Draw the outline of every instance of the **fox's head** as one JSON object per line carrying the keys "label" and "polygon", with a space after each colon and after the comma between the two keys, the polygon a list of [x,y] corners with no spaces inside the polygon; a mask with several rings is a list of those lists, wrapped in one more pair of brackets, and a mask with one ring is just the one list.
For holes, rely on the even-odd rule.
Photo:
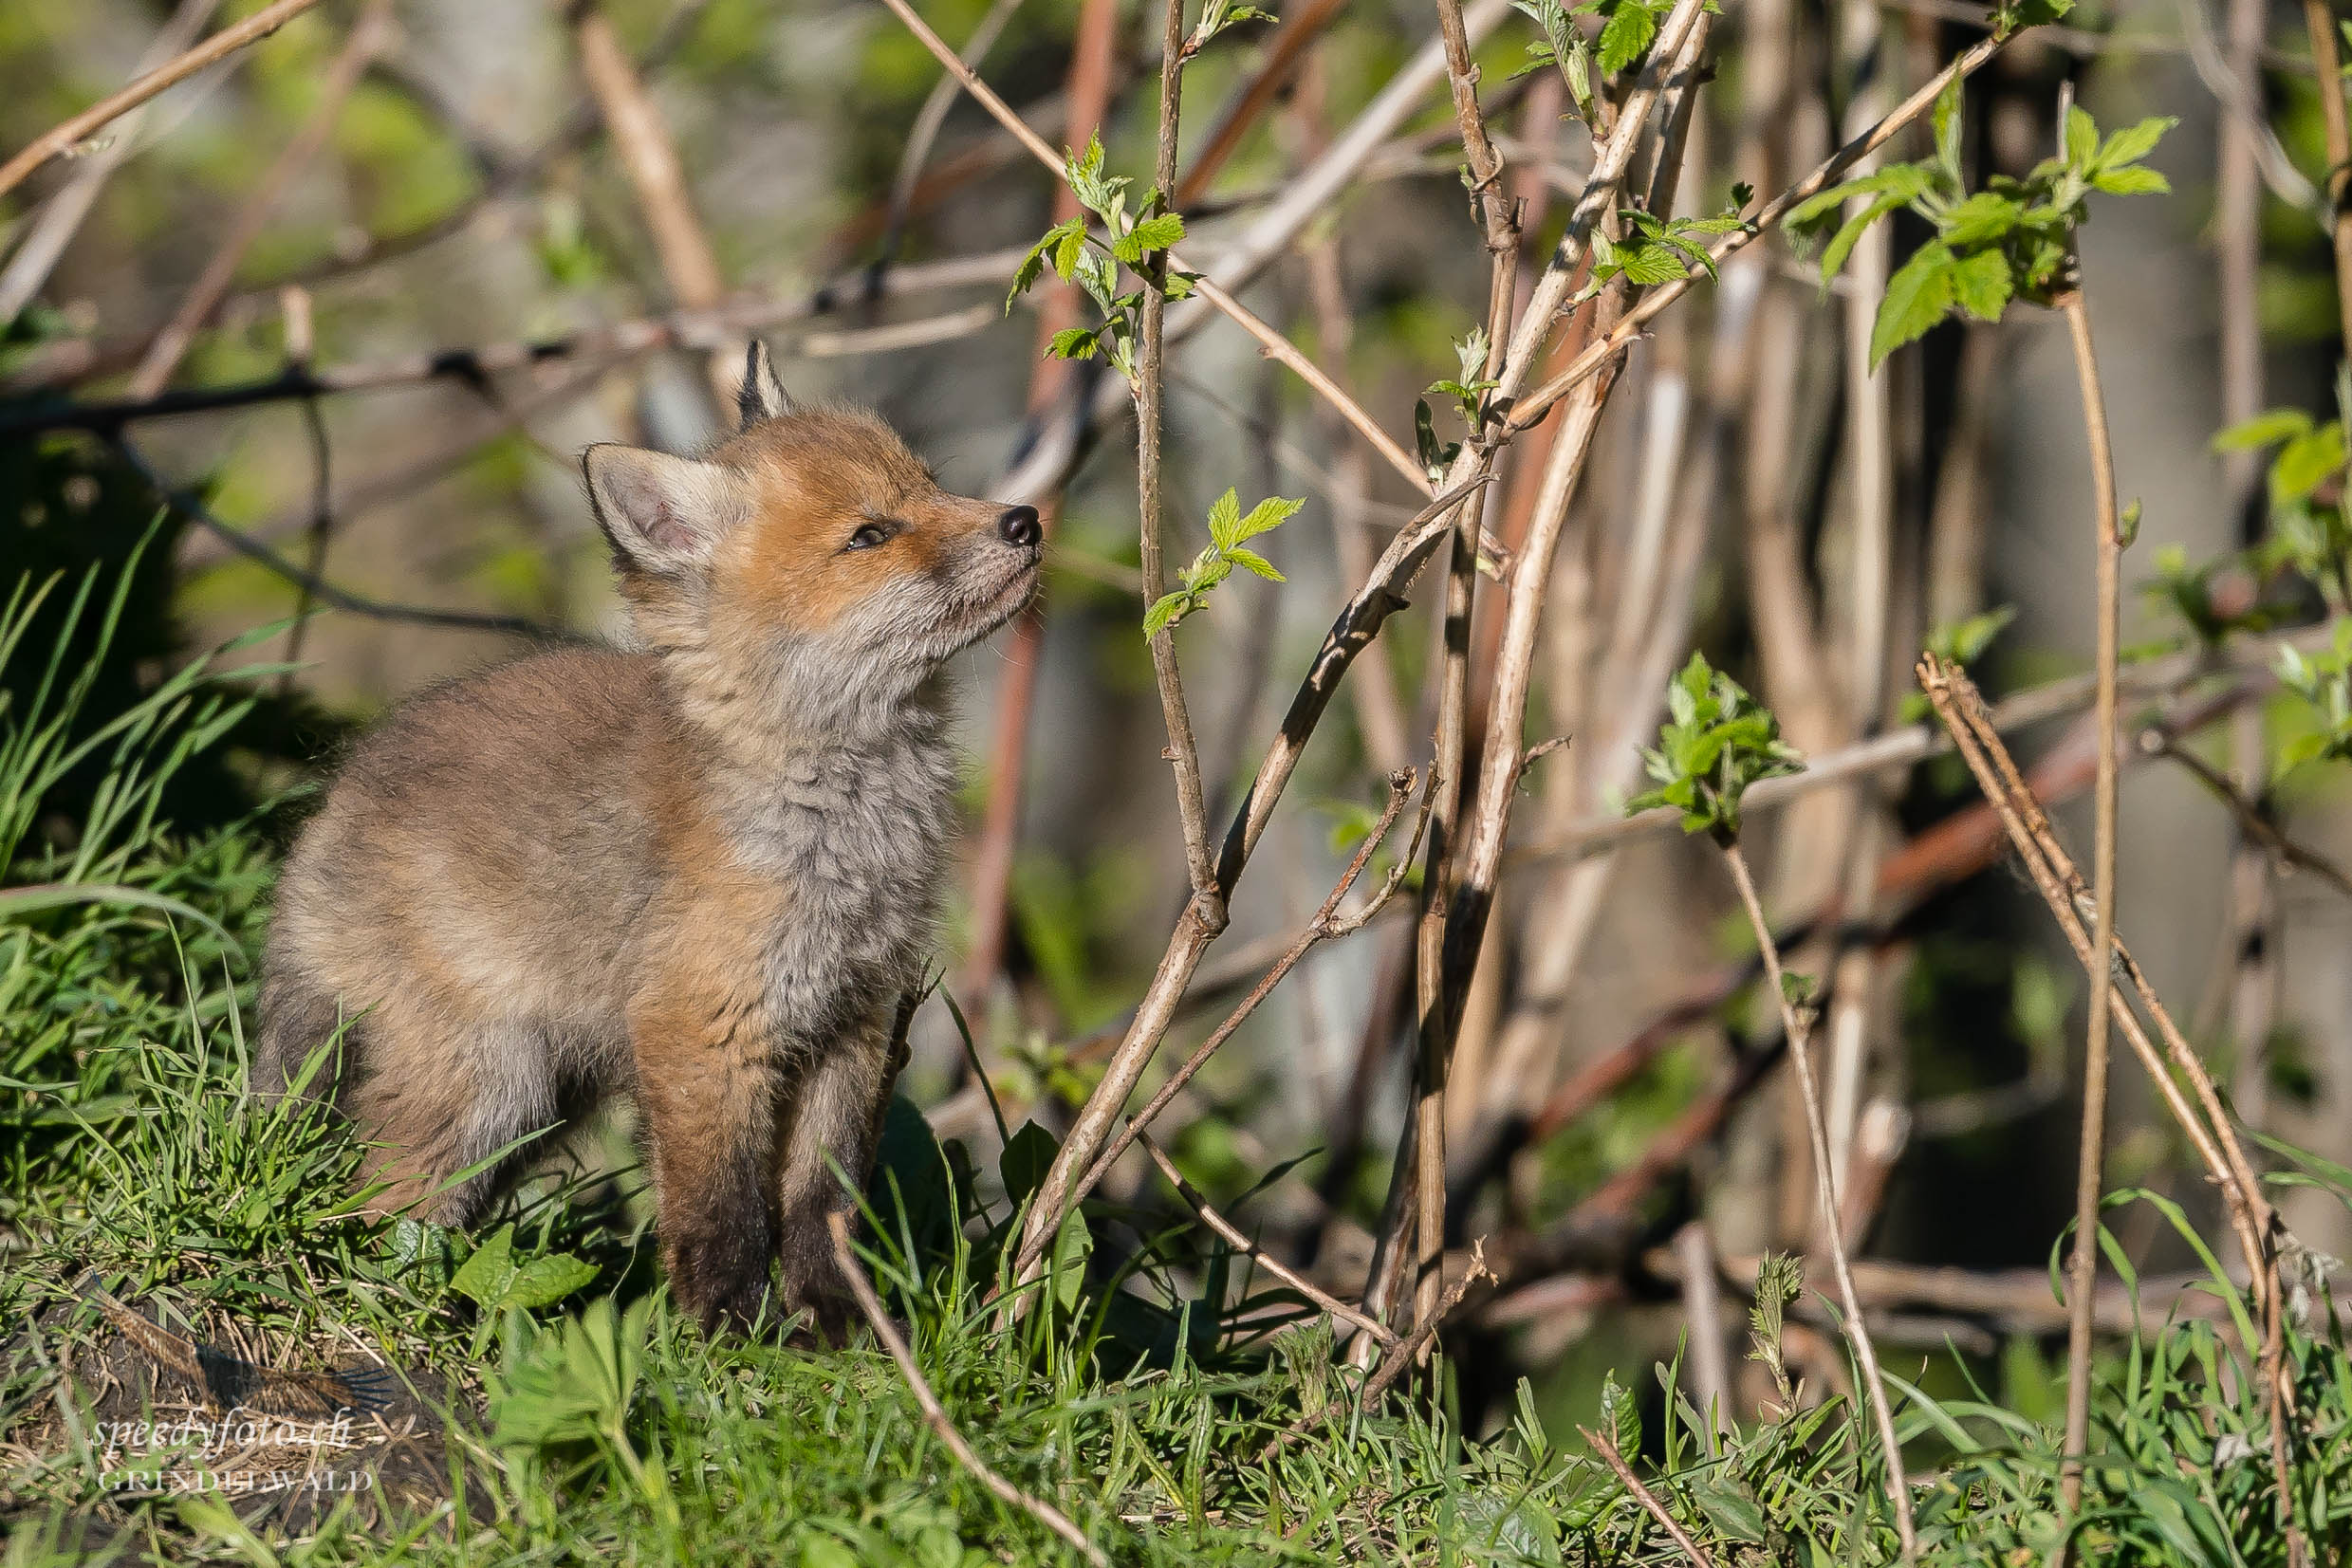
{"label": "fox's head", "polygon": [[595,515],[612,545],[637,627],[657,652],[684,657],[725,679],[778,683],[787,700],[889,702],[916,689],[950,656],[997,629],[1027,602],[1038,578],[1042,528],[1036,509],[950,495],[886,424],[864,409],[800,406],[784,391],[764,345],[754,341],[748,355],[738,433],[694,460],[609,443],[587,448],[583,466]]}

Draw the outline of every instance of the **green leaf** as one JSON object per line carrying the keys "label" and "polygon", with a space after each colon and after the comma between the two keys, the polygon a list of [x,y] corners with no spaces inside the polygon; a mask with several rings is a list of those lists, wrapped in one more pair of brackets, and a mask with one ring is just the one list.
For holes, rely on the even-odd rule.
{"label": "green leaf", "polygon": [[2211,445],[2215,452],[2234,452],[2263,448],[2305,434],[2315,427],[2311,415],[2299,409],[2280,408],[2267,411],[2223,430],[2214,435]]}
{"label": "green leaf", "polygon": [[1995,249],[1972,253],[1958,260],[1950,271],[1954,303],[1962,310],[1980,322],[1998,321],[2012,292],[2012,277],[2007,257]]}
{"label": "green leaf", "polygon": [[596,1266],[569,1253],[554,1253],[531,1260],[517,1270],[503,1294],[499,1304],[532,1309],[547,1306],[584,1287],[598,1276]]}
{"label": "green leaf", "polygon": [[1241,547],[1234,547],[1225,551],[1226,559],[1264,579],[1277,582],[1287,581],[1285,576],[1267,560],[1253,551]]}
{"label": "green leaf", "polygon": [[1889,281],[1874,323],[1869,359],[1874,370],[1892,351],[1923,336],[1942,320],[1954,301],[1952,253],[1938,242],[1921,247]]}
{"label": "green leaf", "polygon": [[1619,1385],[1612,1371],[1605,1374],[1601,1400],[1601,1429],[1622,1456],[1638,1456],[1641,1449],[1642,1431],[1638,1404],[1631,1393]]}
{"label": "green leaf", "polygon": [[2096,126],[2090,115],[2079,105],[2069,108],[2065,128],[2065,157],[2069,166],[2080,172],[2088,170],[2097,157],[2099,149],[2099,139]]}
{"label": "green leaf", "polygon": [[2102,171],[2092,176],[2091,183],[2094,189],[2102,193],[2122,195],[2169,194],[2171,190],[2168,179],[2158,171],[2141,165]]}
{"label": "green leaf", "polygon": [[1221,548],[1231,546],[1244,537],[1239,531],[1242,526],[1236,489],[1231,487],[1213,503],[1208,515],[1208,526],[1212,540]]}
{"label": "green leaf", "polygon": [[486,1307],[501,1304],[514,1272],[511,1263],[513,1226],[509,1223],[481,1242],[451,1279],[451,1288]]}
{"label": "green leaf", "polygon": [[2114,170],[2127,164],[2136,163],[2153,151],[2165,133],[2178,122],[2170,117],[2151,117],[2112,135],[2097,154],[2094,166],[2100,170]]}
{"label": "green leaf", "polygon": [[1956,72],[1936,100],[1933,112],[1934,138],[1938,160],[1956,186],[1962,176],[1961,140],[1965,78]]}
{"label": "green leaf", "polygon": [[1271,497],[1261,501],[1241,522],[1234,535],[1235,542],[1245,541],[1269,531],[1301,510],[1306,503],[1304,498],[1294,500],[1278,497]]}
{"label": "green leaf", "polygon": [[1198,608],[1192,593],[1180,590],[1165,594],[1149,607],[1143,620],[1143,634],[1147,639],[1156,636]]}
{"label": "green leaf", "polygon": [[1169,249],[1184,237],[1185,230],[1182,216],[1168,212],[1140,220],[1114,244],[1114,253],[1118,260],[1132,267],[1138,265],[1148,255]]}
{"label": "green leaf", "polygon": [[1968,249],[2005,238],[2025,218],[2025,206],[2014,197],[1993,192],[1984,192],[1972,194],[1950,209],[1938,221],[1939,236],[1945,244],[1956,250]]}
{"label": "green leaf", "polygon": [[1621,0],[1602,28],[1599,43],[1598,60],[1603,73],[1616,74],[1636,63],[1648,48],[1658,30],[1657,17],[1637,0]]}
{"label": "green leaf", "polygon": [[1076,1310],[1085,1281],[1086,1263],[1092,1252],[1092,1236],[1082,1212],[1075,1207],[1064,1219],[1056,1237],[1050,1266],[1053,1293],[1058,1303],[1065,1313]]}
{"label": "green leaf", "polygon": [[1068,360],[1085,360],[1094,358],[1100,346],[1100,333],[1098,329],[1069,328],[1056,332],[1049,344],[1048,353],[1051,357]]}
{"label": "green leaf", "polygon": [[1908,198],[1898,194],[1887,194],[1880,196],[1846,220],[1824,249],[1821,262],[1821,275],[1824,287],[1838,275],[1857,244],[1872,224],[1887,214],[1908,205]]}
{"label": "green leaf", "polygon": [[2288,442],[2274,458],[2269,473],[2269,493],[2273,507],[2283,507],[2310,495],[2321,484],[2343,470],[2347,459],[2343,426],[2334,420]]}
{"label": "green leaf", "polygon": [[999,1170],[1008,1196],[1017,1205],[1027,1201],[1040,1187],[1061,1145],[1046,1127],[1031,1119],[1016,1131],[1000,1156]]}
{"label": "green leaf", "polygon": [[1085,257],[1085,230],[1083,224],[1074,220],[1060,227],[1058,243],[1053,255],[1053,266],[1057,275],[1066,282],[1072,280],[1080,264]]}

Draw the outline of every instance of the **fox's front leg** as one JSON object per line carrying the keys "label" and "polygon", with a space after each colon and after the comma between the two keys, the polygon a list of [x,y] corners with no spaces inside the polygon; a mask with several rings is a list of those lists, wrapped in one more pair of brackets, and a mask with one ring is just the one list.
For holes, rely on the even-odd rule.
{"label": "fox's front leg", "polygon": [[707,968],[699,976],[671,972],[642,989],[632,1006],[630,1024],[638,1071],[638,1092],[657,1205],[657,1227],[674,1299],[711,1330],[731,1319],[742,1325],[754,1319],[766,1295],[777,1241],[773,1186],[778,1139],[773,1042],[758,995],[694,986],[694,979],[711,980]]}
{"label": "fox's front leg", "polygon": [[[868,1176],[900,1059],[894,1022],[898,1010],[895,997],[808,1061],[788,1091],[775,1183],[778,1209],[778,1241],[787,1307],[808,1310],[821,1336],[838,1344],[856,1319],[856,1301],[839,1272],[826,1224],[829,1213],[850,1211]],[[835,1167],[855,1186],[846,1190]]]}

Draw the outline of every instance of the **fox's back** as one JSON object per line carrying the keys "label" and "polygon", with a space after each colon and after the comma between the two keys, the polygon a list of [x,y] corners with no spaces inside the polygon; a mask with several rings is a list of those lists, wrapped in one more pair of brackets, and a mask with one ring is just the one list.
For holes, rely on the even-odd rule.
{"label": "fox's back", "polygon": [[651,657],[615,650],[545,652],[435,689],[405,704],[356,746],[291,856],[282,881],[274,944],[350,998],[386,998],[398,991],[472,1014],[609,1016],[617,1005],[637,915],[660,882],[660,803],[647,790],[693,785]]}

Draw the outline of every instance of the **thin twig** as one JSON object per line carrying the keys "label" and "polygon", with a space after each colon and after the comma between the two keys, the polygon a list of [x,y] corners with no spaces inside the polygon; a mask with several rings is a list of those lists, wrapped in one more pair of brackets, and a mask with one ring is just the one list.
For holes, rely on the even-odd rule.
{"label": "thin twig", "polygon": [[578,634],[519,617],[442,610],[390,603],[358,595],[307,571],[222,520],[193,492],[173,489],[129,439],[118,435],[113,443],[159,500],[279,577],[303,588],[320,603],[368,618],[497,634],[553,641],[578,641]]}
{"label": "thin twig", "polygon": [[[970,866],[971,934],[961,989],[984,1007],[999,971],[1010,919],[1010,886],[1020,830],[1029,733],[1042,665],[1047,604],[1041,596],[1017,619],[999,679],[987,771],[985,811]],[[1065,79],[1065,128],[1069,141],[1083,145],[1097,136],[1110,101],[1118,24],[1117,0],[1087,0],[1081,8]],[[1079,325],[1085,300],[1080,288],[1055,280],[1040,280],[1024,440],[1087,383],[1078,365],[1050,352],[1060,332]],[[1038,507],[1042,536],[1049,544],[1055,538],[1065,495],[1062,485],[1025,497]],[[1080,217],[1084,210],[1067,182],[1056,183],[1051,218],[1057,225]],[[939,93],[959,92],[960,81],[951,72],[940,79]],[[976,48],[968,47],[965,57],[976,70]],[[1141,592],[1139,571],[1129,592]],[[887,247],[877,267],[893,259]]]}
{"label": "thin twig", "polygon": [[1393,1344],[1398,1337],[1392,1330],[1336,1298],[1270,1255],[1217,1211],[1181,1173],[1158,1144],[1147,1134],[1139,1132],[1138,1137],[1148,1155],[1187,1204],[1225,1241],[1283,1282],[1301,1293],[1328,1315],[1372,1336],[1383,1344]]}
{"label": "thin twig", "polygon": [[952,1455],[1001,1502],[1026,1511],[1074,1547],[1098,1568],[1108,1568],[1109,1558],[1054,1505],[1024,1492],[981,1460],[961,1435],[927,1382],[901,1335],[892,1323],[864,1270],[852,1251],[846,1219],[840,1211],[826,1214],[836,1264],[877,1337],[898,1368],[921,1410],[925,1422]]}
{"label": "thin twig", "polygon": [[9,191],[57,155],[65,153],[126,112],[240,49],[266,37],[318,4],[320,0],[277,0],[272,4],[140,77],[91,107],[73,116],[38,138],[0,167],[0,194]]}
{"label": "thin twig", "polygon": [[[1168,591],[1162,545],[1162,407],[1165,392],[1165,336],[1166,285],[1173,257],[1164,251],[1145,263],[1135,385],[1139,507],[1139,555],[1143,605],[1147,610]],[[1213,932],[1223,928],[1227,913],[1216,885],[1198,749],[1184,693],[1172,625],[1164,625],[1147,641],[1169,742],[1164,755],[1173,766],[1189,881],[1198,918]],[[1164,0],[1155,192],[1172,193],[1176,176],[1182,84],[1184,27],[1182,0]]]}
{"label": "thin twig", "polygon": [[[104,184],[138,146],[138,135],[146,114],[144,107],[127,112],[103,151],[84,159],[72,179],[45,204],[0,273],[0,322],[13,321],[37,295],[94,205]],[[182,0],[138,64],[143,72],[186,50],[218,6],[220,0]]]}
{"label": "thin twig", "polygon": [[2144,755],[2166,758],[2181,766],[2229,807],[2246,836],[2290,868],[2311,872],[2340,894],[2352,898],[2352,876],[2325,857],[2285,835],[2264,803],[2250,799],[2227,776],[2158,727],[2141,730],[2138,743]]}
{"label": "thin twig", "polygon": [[[917,185],[926,161],[960,89],[960,82],[953,74],[942,76],[918,110],[906,139],[891,187],[881,238],[874,266],[884,268],[896,260]],[[1021,5],[1022,0],[994,0],[971,35],[958,58],[975,73]]]}
{"label": "thin twig", "polygon": [[1083,1199],[1218,1049],[1227,1042],[1315,945],[1354,932],[1377,915],[1402,884],[1428,822],[1436,782],[1424,797],[1412,839],[1375,893],[1360,909],[1342,916],[1338,908],[1392,828],[1415,784],[1410,769],[1390,776],[1390,801],[1320,909],[1298,937],[1236,1006],[1113,1138],[1075,1187],[1071,1203]]}
{"label": "thin twig", "polygon": [[2336,16],[2329,0],[2304,0],[2304,9],[2323,119],[2327,169],[2325,187],[2329,207],[2343,352],[2352,356],[2352,120],[2348,120],[2344,83],[2340,64]]}
{"label": "thin twig", "polygon": [[[1935,100],[1952,81],[1967,77],[1991,59],[2008,40],[1996,35],[1973,45],[1863,134],[1849,140],[1806,176],[1763,207],[1745,228],[1726,235],[1708,252],[1717,271],[1723,260],[1768,232],[1794,207],[1843,176],[1858,161],[1880,147],[1931,110]],[[1654,287],[1610,331],[1599,338],[1564,370],[1512,406],[1505,428],[1522,430],[1543,418],[1570,390],[1600,372],[1639,335],[1645,323],[1676,301],[1711,269],[1695,267],[1683,277]]]}
{"label": "thin twig", "polygon": [[[2078,282],[2060,304],[2069,330],[2085,423],[2095,495],[2097,736],[2091,973],[2105,973],[2114,949],[2119,787],[2117,731],[2121,540],[2118,516],[2112,450],[2086,306]],[[2069,1511],[2079,1505],[2089,1429],[2089,1387],[2107,1097],[2110,987],[2094,984],[2089,1000],[2076,1195],[2076,1229],[2069,1264],[2070,1322],[2062,1492]]]}
{"label": "thin twig", "polygon": [[[656,249],[662,273],[675,303],[687,309],[706,309],[720,304],[727,290],[713,247],[694,204],[672,131],[621,46],[610,20],[593,0],[579,0],[573,14],[574,36],[582,68]],[[713,406],[723,413],[732,408],[745,349],[743,339],[731,338],[712,345],[704,364]]]}
{"label": "thin twig", "polygon": [[[437,379],[471,381],[561,361],[626,356],[672,346],[715,349],[735,336],[840,313],[866,300],[857,281],[828,282],[809,291],[780,298],[749,296],[705,309],[676,309],[548,338],[509,340],[482,345],[454,346],[324,367],[291,367],[270,378],[222,386],[165,392],[151,399],[110,399],[75,403],[29,401],[0,412],[0,437],[69,427],[107,433],[132,421],[408,385]],[[888,297],[971,286],[1002,287],[1003,279],[1024,253],[1015,249],[950,258],[894,268],[879,287]]]}
{"label": "thin twig", "polygon": [[1841,1208],[1835,1188],[1824,1108],[1814,1077],[1808,1045],[1809,1023],[1788,994],[1778,950],[1746,860],[1736,841],[1721,846],[1765,962],[1766,981],[1779,1007],[1807,1123],[1821,1218],[1821,1232],[1847,1319],[1843,1327],[1854,1348],[1883,1450],[1887,1485],[1906,1562],[1917,1558],[1917,1543],[1899,1438],[1856,1286],[1840,1219]]}
{"label": "thin twig", "polygon": [[[1289,368],[1343,415],[1408,482],[1426,491],[1431,485],[1419,463],[1398,444],[1358,403],[1283,337],[1239,302],[1226,287],[1172,250],[1158,253],[1165,267],[1195,274],[1194,291],[1249,333],[1267,355]],[[1059,179],[1067,176],[1064,160],[928,27],[906,0],[884,0],[924,46],[1022,145]],[[1172,61],[1164,71],[1176,71],[1180,63]],[[1160,188],[1173,189],[1174,174]]]}
{"label": "thin twig", "polygon": [[157,334],[127,384],[126,395],[135,399],[154,398],[168,384],[191,344],[225,296],[248,250],[272,218],[290,187],[323,149],[340,119],[345,102],[373,61],[393,38],[391,0],[369,0],[325,73],[309,117],[273,162],[232,220],[228,232],[167,324]]}
{"label": "thin twig", "polygon": [[1676,1522],[1656,1496],[1640,1482],[1610,1439],[1580,1425],[1577,1430],[1641,1505],[1662,1527],[1688,1559],[1698,1568],[1713,1568],[1712,1559],[1689,1534]]}

